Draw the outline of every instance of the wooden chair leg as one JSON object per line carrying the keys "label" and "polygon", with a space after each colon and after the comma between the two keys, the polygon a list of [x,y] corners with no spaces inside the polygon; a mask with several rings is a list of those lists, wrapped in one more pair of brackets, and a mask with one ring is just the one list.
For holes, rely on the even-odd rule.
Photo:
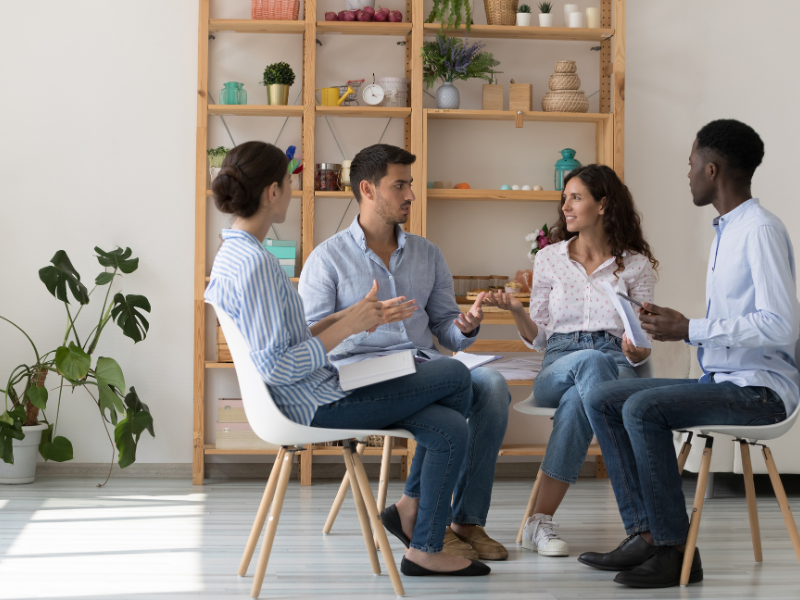
{"label": "wooden chair leg", "polygon": [[772,485],[782,513],[798,562],[800,562],[800,536],[786,497],[785,491],[771,453],[768,447],[764,446],[762,452],[768,471]]}
{"label": "wooden chair leg", "polygon": [[756,497],[754,486],[753,474],[749,449],[749,444],[743,440],[739,440],[747,502],[749,521],[755,561],[762,562],[762,553],[761,540]]}
{"label": "wooden chair leg", "polygon": [[713,438],[709,436],[706,439],[706,443],[703,453],[697,484],[685,550],[680,580],[680,585],[684,586],[688,585],[696,545],[710,467],[712,452]]}
{"label": "wooden chair leg", "polygon": [[517,545],[521,545],[524,528],[527,520],[533,513],[541,484],[541,467],[538,473],[527,505],[525,511],[520,528],[519,529],[516,541]]}
{"label": "wooden chair leg", "polygon": [[283,463],[281,469],[274,498],[272,502],[269,518],[267,523],[265,536],[259,557],[250,596],[255,599],[259,596],[274,540],[291,471],[294,457],[294,450],[285,452],[282,459]]}
{"label": "wooden chair leg", "polygon": [[[388,491],[388,487],[389,473],[391,465],[393,438],[385,435],[384,440],[379,480],[377,505],[379,513],[385,508]],[[375,544],[379,549],[380,543],[376,534],[373,539]]]}
{"label": "wooden chair leg", "polygon": [[692,446],[691,441],[693,434],[692,432],[688,432],[688,436],[681,448],[681,450],[677,458],[678,464],[679,474],[682,474],[683,469],[691,451]]}
{"label": "wooden chair leg", "polygon": [[241,560],[238,575],[242,577],[245,576],[259,538],[263,529],[269,507],[274,496],[286,449],[281,447],[277,454],[254,522],[247,543],[244,554]]}
{"label": "wooden chair leg", "polygon": [[399,596],[404,596],[404,590],[392,553],[383,524],[380,520],[379,514],[375,500],[371,490],[367,476],[359,456],[352,456],[355,470],[360,486],[359,486],[365,503],[367,512],[379,540],[381,552],[392,582],[395,593]]}
{"label": "wooden chair leg", "polygon": [[[348,446],[345,446],[343,456],[349,478],[355,504],[362,531],[363,536],[374,574],[378,575],[381,572],[376,549],[373,541],[372,532],[368,515],[365,506],[360,486],[354,467],[353,458],[353,454]],[[367,480],[366,484],[371,496],[371,489]]]}
{"label": "wooden chair leg", "polygon": [[[330,510],[326,521],[322,531],[325,535],[329,534],[331,530],[340,509],[345,499],[350,483],[348,474],[346,472]],[[358,454],[363,454],[366,444],[362,443],[359,443],[357,449]]]}

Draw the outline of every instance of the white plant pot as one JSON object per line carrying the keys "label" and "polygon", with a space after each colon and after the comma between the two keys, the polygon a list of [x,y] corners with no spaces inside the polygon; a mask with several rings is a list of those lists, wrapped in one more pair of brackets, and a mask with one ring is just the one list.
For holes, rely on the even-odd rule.
{"label": "white plant pot", "polygon": [[35,478],[38,450],[41,439],[42,431],[46,430],[48,426],[44,424],[33,426],[26,426],[22,428],[25,435],[23,440],[13,440],[14,464],[8,464],[0,460],[0,484],[21,484],[32,483]]}
{"label": "white plant pot", "polygon": [[553,27],[553,17],[552,13],[542,13],[538,15],[540,27]]}
{"label": "white plant pot", "polygon": [[211,181],[212,183],[219,173],[221,169],[220,167],[211,167],[209,168],[210,174],[210,183]]}
{"label": "white plant pot", "polygon": [[531,19],[532,15],[529,13],[516,13],[516,26],[522,26],[529,27],[531,24]]}
{"label": "white plant pot", "polygon": [[458,89],[454,86],[452,82],[445,82],[436,90],[436,105],[438,109],[458,109],[460,105],[460,95]]}

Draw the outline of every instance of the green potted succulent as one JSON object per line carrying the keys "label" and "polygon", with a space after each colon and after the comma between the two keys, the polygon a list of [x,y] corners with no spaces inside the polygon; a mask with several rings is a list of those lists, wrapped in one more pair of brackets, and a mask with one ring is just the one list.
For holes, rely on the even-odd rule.
{"label": "green potted succulent", "polygon": [[209,162],[210,180],[212,183],[213,181],[221,169],[223,161],[230,149],[222,146],[216,148],[208,149],[207,154]]}
{"label": "green potted succulent", "polygon": [[288,105],[289,87],[295,83],[295,73],[287,62],[279,62],[268,65],[265,70],[263,76],[263,80],[259,83],[267,87],[268,105]]}
{"label": "green potted succulent", "polygon": [[491,82],[493,80],[494,68],[500,64],[491,53],[482,50],[484,46],[482,43],[468,43],[459,38],[443,36],[440,32],[434,40],[423,44],[422,54],[423,62],[423,80],[429,90],[440,78],[443,83],[436,91],[436,106],[441,109],[457,109],[460,105],[460,94],[453,84],[454,81],[478,78]]}
{"label": "green potted succulent", "polygon": [[[151,312],[150,304],[145,296],[117,293],[110,300],[112,284],[117,278],[135,271],[138,267],[138,258],[132,258],[130,248],[106,252],[95,246],[96,257],[104,270],[97,276],[92,291],[87,289],[65,252],[61,249],[52,257],[50,265],[39,270],[39,278],[51,294],[64,305],[67,321],[62,343],[54,350],[41,354],[29,335],[15,323],[5,317],[0,318],[21,332],[31,345],[34,357],[13,369],[0,393],[4,395],[5,405],[0,417],[0,483],[26,483],[34,481],[37,452],[46,460],[62,462],[73,459],[73,445],[65,436],[56,435],[63,392],[83,389],[95,404],[112,447],[112,467],[115,453],[120,467],[125,468],[135,461],[138,442],[142,433],[147,430],[154,437],[153,421],[149,408],[140,399],[134,387],[128,388],[121,367],[112,357],[92,357],[106,325],[112,320],[119,326],[123,334],[137,343],[145,339],[150,325],[142,312]],[[76,322],[94,292],[107,286],[97,324],[85,335],[79,333]],[[73,313],[69,293],[80,307]],[[107,425],[114,426],[113,439]],[[94,426],[96,422],[93,418],[86,426]]]}
{"label": "green potted succulent", "polygon": [[516,21],[516,26],[531,26],[531,9],[530,5],[526,4],[520,4],[517,10]]}
{"label": "green potted succulent", "polygon": [[539,23],[540,27],[553,27],[553,16],[551,12],[552,8],[552,3],[548,1],[544,1],[537,4],[540,11],[539,17]]}

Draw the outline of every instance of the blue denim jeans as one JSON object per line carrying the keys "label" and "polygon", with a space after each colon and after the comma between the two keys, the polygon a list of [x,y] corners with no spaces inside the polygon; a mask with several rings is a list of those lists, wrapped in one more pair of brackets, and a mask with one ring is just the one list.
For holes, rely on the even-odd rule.
{"label": "blue denim jeans", "polygon": [[766,387],[740,387],[732,383],[700,383],[691,379],[638,379],[604,383],[589,391],[585,398],[586,412],[600,443],[624,525],[628,534],[650,531],[656,544],[672,546],[685,543],[689,525],[673,441],[673,430],[706,425],[765,425],[777,423],[786,418],[785,406],[777,394]]}
{"label": "blue denim jeans", "polygon": [[[472,403],[467,415],[469,436],[467,452],[456,481],[451,512],[448,521],[463,524],[485,525],[490,505],[497,458],[507,427],[511,399],[507,382],[498,371],[488,368],[477,368],[471,372],[472,386]],[[421,470],[426,450],[418,446],[403,493],[411,498],[420,496]],[[442,359],[434,363],[450,362]]]}
{"label": "blue denim jeans", "polygon": [[355,390],[338,401],[318,407],[311,426],[330,428],[367,429],[402,428],[413,433],[419,447],[426,449],[420,464],[421,491],[418,515],[410,546],[425,552],[438,552],[442,550],[451,497],[469,445],[469,433],[466,418],[472,403],[472,383],[469,370],[458,361],[448,360],[417,364],[417,373]]}
{"label": "blue denim jeans", "polygon": [[593,436],[593,430],[584,409],[583,399],[588,391],[601,383],[626,378],[637,378],[634,370],[621,351],[621,339],[601,330],[600,332],[578,332],[566,334],[554,334],[549,338],[541,372],[535,377],[533,390],[536,404],[542,407],[557,408],[553,421],[553,428],[541,468],[543,473],[554,479],[571,484],[576,482]]}

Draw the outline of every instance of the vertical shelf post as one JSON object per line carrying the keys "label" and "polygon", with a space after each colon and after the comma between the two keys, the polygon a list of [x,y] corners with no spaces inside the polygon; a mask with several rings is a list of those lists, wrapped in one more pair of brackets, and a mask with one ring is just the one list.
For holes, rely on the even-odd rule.
{"label": "vertical shelf post", "polygon": [[624,141],[625,126],[624,122],[625,94],[625,0],[614,0],[614,12],[613,16],[615,32],[613,42],[613,105],[614,125],[614,169],[619,177],[624,181]]}
{"label": "vertical shelf post", "polygon": [[206,193],[207,171],[206,167],[208,86],[209,0],[199,0],[198,61],[196,158],[195,221],[194,306],[194,361],[193,412],[193,485],[202,485],[204,478],[204,415],[205,369],[204,361],[205,349],[205,305],[204,300],[206,265],[206,222],[207,200]]}
{"label": "vertical shelf post", "polygon": [[422,141],[423,82],[421,49],[423,44],[423,31],[424,11],[423,0],[410,0],[412,29],[410,37],[411,47],[410,60],[410,78],[411,114],[410,120],[411,146],[410,151],[418,157],[412,168],[412,175],[413,181],[412,190],[416,197],[416,201],[412,203],[408,230],[412,233],[426,237],[426,222],[427,218],[426,201],[424,190],[427,185],[423,175],[424,151]]}
{"label": "vertical shelf post", "polygon": [[301,269],[314,247],[314,214],[315,210],[314,187],[315,123],[315,78],[316,56],[316,0],[304,0],[305,29],[303,43],[303,102],[302,135],[303,159],[305,166],[302,179],[301,234],[300,248]]}

